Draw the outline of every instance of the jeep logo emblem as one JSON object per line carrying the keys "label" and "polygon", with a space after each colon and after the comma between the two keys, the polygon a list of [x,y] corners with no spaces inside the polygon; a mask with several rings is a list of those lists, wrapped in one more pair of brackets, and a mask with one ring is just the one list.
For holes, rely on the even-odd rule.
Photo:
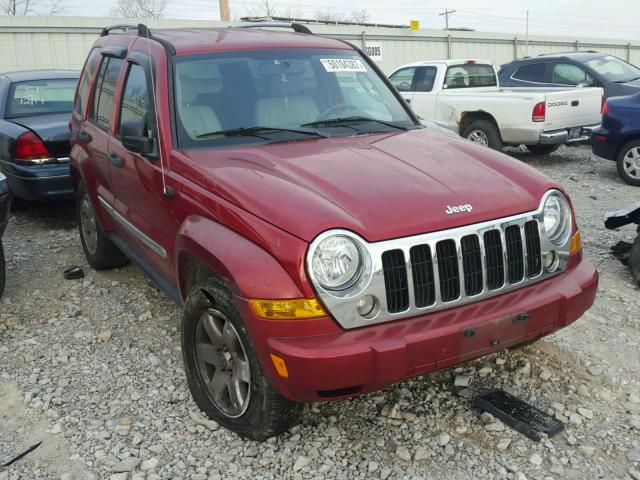
{"label": "jeep logo emblem", "polygon": [[455,206],[447,205],[445,211],[446,215],[450,215],[464,212],[471,213],[473,209],[473,207],[469,204],[464,204],[462,205]]}

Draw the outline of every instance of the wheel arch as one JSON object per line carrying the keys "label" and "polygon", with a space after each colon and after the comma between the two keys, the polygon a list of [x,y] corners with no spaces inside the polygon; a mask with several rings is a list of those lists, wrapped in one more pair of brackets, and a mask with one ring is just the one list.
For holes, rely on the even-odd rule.
{"label": "wheel arch", "polygon": [[460,116],[459,127],[458,135],[462,136],[465,129],[472,123],[479,120],[485,120],[493,123],[496,127],[501,139],[502,137],[499,125],[495,117],[486,111],[479,110],[477,111],[470,111],[462,112]]}
{"label": "wheel arch", "polygon": [[244,298],[263,298],[267,299],[286,298],[298,298],[304,296],[286,271],[270,253],[241,235],[214,221],[197,215],[192,215],[183,222],[178,234],[175,247],[176,263],[176,276],[181,297],[184,302],[192,286],[209,276],[215,276],[228,286],[234,295]]}
{"label": "wheel arch", "polygon": [[626,145],[631,142],[634,141],[640,140],[640,130],[636,131],[635,131],[625,134],[621,142],[620,141],[620,146],[616,152],[616,160]]}

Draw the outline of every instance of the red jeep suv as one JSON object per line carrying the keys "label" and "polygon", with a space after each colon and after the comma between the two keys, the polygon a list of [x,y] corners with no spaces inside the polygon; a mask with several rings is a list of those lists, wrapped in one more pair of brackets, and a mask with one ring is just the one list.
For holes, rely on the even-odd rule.
{"label": "red jeep suv", "polygon": [[540,173],[508,157],[446,133],[436,126],[423,126],[373,62],[352,44],[311,34],[304,26],[290,24],[291,32],[260,28],[148,30],[144,25],[107,27],[91,49],[79,83],[72,121],[71,172],[76,191],[81,240],[89,264],[97,270],[120,266],[131,260],[183,308],[182,343],[187,380],[198,407],[222,425],[251,439],[265,439],[290,427],[303,402],[339,399],[379,390],[394,383],[540,338],[574,322],[593,304],[599,277],[593,265],[582,259],[582,246],[571,203],[561,187]]}

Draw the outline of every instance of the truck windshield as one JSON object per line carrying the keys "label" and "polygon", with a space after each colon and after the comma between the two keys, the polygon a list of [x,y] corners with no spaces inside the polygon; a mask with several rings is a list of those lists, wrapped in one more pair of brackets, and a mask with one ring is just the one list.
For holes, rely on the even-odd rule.
{"label": "truck windshield", "polygon": [[608,80],[614,82],[618,82],[622,83],[632,81],[640,78],[640,69],[614,56],[609,55],[592,59],[585,62],[589,67]]}
{"label": "truck windshield", "polygon": [[6,118],[11,118],[62,113],[69,113],[72,111],[77,79],[52,79],[50,80],[33,80],[13,83],[10,89],[7,104]]}
{"label": "truck windshield", "polygon": [[381,78],[357,52],[348,50],[288,49],[282,50],[239,51],[176,56],[175,62],[175,104],[177,115],[176,129],[180,148],[211,146],[228,146],[247,143],[271,143],[341,135],[404,130],[417,127],[405,108]]}

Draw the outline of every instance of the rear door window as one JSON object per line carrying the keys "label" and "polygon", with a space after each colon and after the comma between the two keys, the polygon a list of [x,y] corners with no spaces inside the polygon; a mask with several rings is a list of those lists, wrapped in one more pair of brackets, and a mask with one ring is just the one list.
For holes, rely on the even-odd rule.
{"label": "rear door window", "polygon": [[85,108],[91,81],[100,57],[100,48],[94,48],[91,52],[86,63],[86,65],[80,79],[76,95],[75,104],[75,112],[82,116]]}
{"label": "rear door window", "polygon": [[538,83],[546,83],[546,63],[535,63],[533,64],[521,66],[513,75],[512,78],[520,80]]}
{"label": "rear door window", "polygon": [[418,67],[408,67],[400,70],[391,75],[390,80],[393,85],[401,92],[413,91],[413,87],[414,77]]}
{"label": "rear door window", "polygon": [[452,66],[448,68],[445,78],[444,88],[452,89],[459,88],[465,88],[488,87],[497,86],[497,79],[492,65],[468,63],[470,64],[458,65]]}
{"label": "rear door window", "polygon": [[576,86],[580,85],[594,86],[594,78],[582,68],[574,64],[562,63],[554,63],[552,69],[552,83],[556,84]]}
{"label": "rear door window", "polygon": [[77,80],[75,79],[48,79],[43,80],[33,80],[13,83],[10,88],[8,98],[6,113],[6,118],[10,118],[62,113],[71,113],[73,106],[73,101]]}
{"label": "rear door window", "polygon": [[119,74],[123,61],[119,58],[104,57],[101,66],[96,85],[96,90],[93,99],[92,108],[89,117],[96,125],[107,131],[113,112],[113,106],[116,87]]}

